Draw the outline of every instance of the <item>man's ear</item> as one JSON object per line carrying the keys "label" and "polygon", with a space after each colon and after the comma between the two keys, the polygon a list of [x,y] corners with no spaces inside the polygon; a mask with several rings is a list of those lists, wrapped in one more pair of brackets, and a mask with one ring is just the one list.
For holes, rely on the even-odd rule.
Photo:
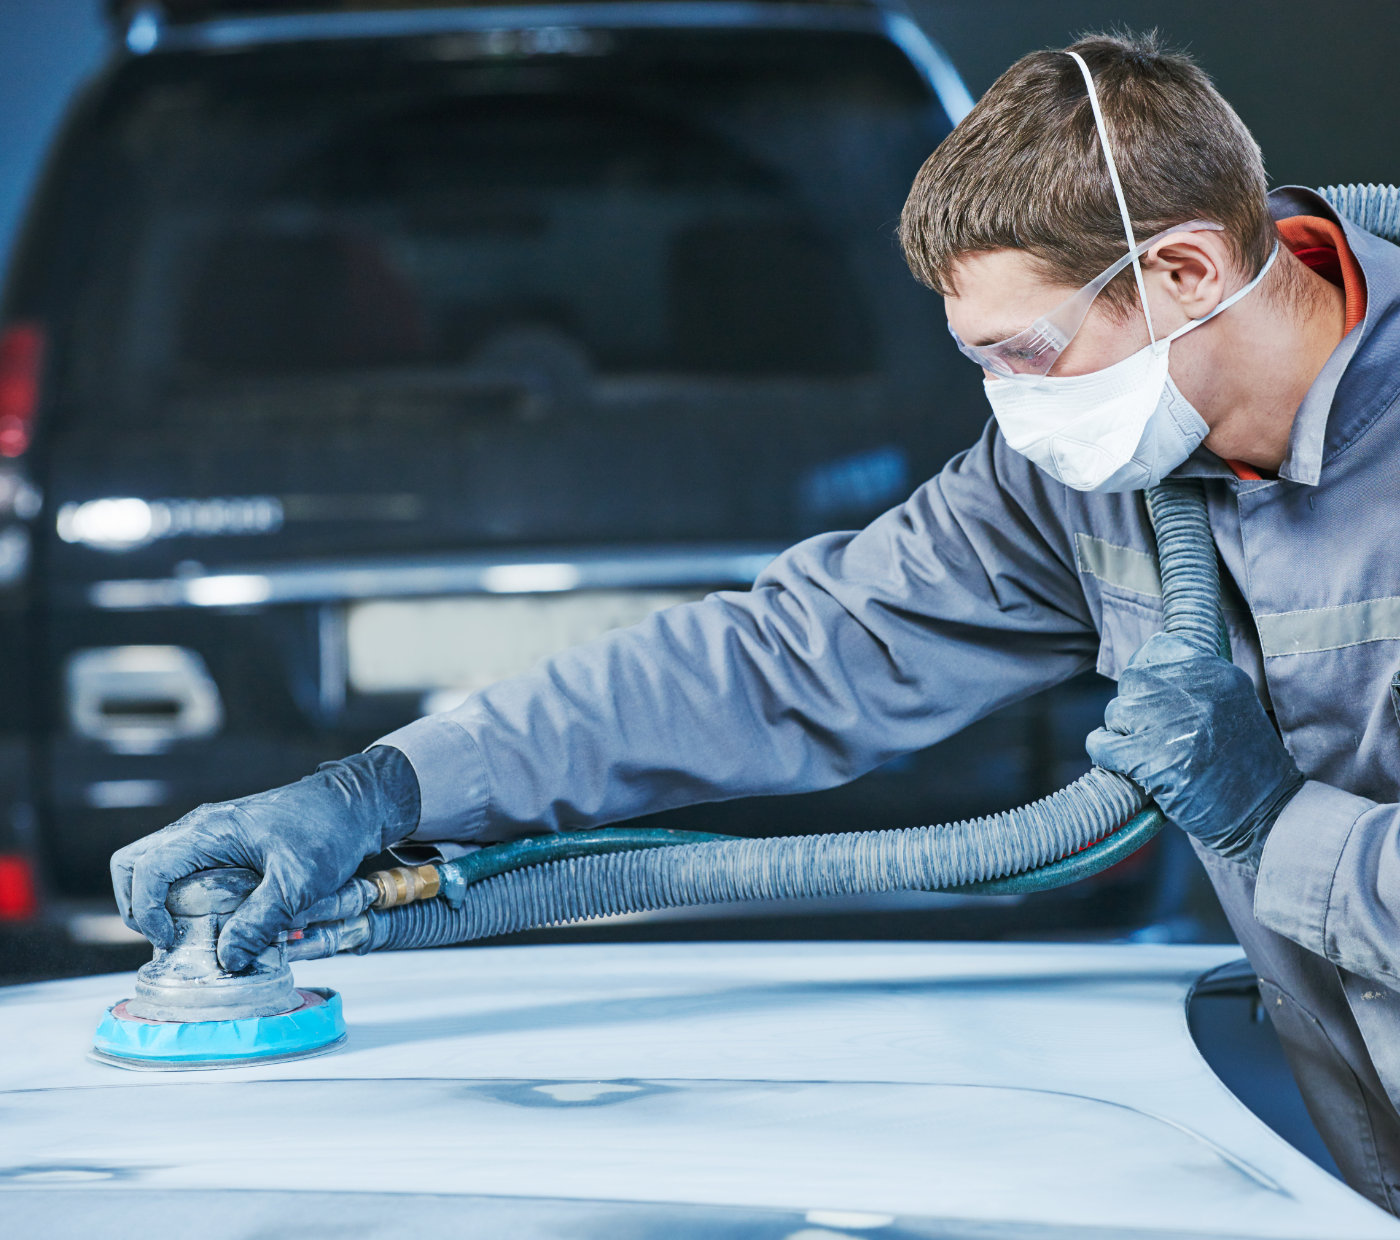
{"label": "man's ear", "polygon": [[1191,319],[1199,319],[1210,313],[1228,293],[1228,284],[1233,266],[1230,250],[1223,232],[1201,231],[1171,233],[1151,248],[1142,258],[1144,273],[1157,275],[1159,289],[1178,305],[1184,314]]}

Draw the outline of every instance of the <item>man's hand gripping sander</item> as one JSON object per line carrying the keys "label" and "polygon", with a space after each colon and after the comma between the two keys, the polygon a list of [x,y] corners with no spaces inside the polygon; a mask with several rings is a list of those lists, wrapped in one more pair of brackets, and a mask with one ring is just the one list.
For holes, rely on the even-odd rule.
{"label": "man's hand gripping sander", "polygon": [[326,1052],[344,1041],[346,1033],[339,995],[329,990],[296,988],[288,965],[285,941],[274,942],[237,974],[221,968],[215,950],[221,926],[258,884],[258,875],[247,869],[227,868],[199,872],[172,884],[166,904],[175,928],[175,943],[168,951],[157,946],[153,959],[137,972],[134,995],[110,1007],[97,1030],[92,1054],[98,1059],[121,1067],[169,1070],[240,1066],[295,1059]]}

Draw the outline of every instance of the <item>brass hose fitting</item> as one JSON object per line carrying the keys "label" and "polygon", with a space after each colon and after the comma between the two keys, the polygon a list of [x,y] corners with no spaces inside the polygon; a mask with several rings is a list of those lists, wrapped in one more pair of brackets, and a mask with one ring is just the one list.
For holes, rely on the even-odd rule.
{"label": "brass hose fitting", "polygon": [[437,867],[433,865],[414,866],[402,866],[372,873],[368,877],[379,893],[371,906],[376,909],[385,909],[404,905],[437,896],[440,890],[441,882]]}

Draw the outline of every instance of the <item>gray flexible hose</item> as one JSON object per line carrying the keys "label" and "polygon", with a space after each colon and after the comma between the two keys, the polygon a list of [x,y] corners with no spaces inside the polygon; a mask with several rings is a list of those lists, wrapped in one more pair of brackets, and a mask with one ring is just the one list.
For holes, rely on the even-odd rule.
{"label": "gray flexible hose", "polygon": [[1027,807],[945,826],[728,841],[570,859],[517,870],[473,885],[458,910],[436,899],[369,914],[371,925],[366,950],[437,946],[617,913],[748,900],[771,900],[899,890],[938,890],[1041,866],[1104,837],[1142,807],[1143,793],[1123,777],[1097,768],[1073,784]]}
{"label": "gray flexible hose", "polygon": [[1147,507],[1159,548],[1159,564],[1163,593],[1163,630],[1181,637],[1202,651],[1231,658],[1231,649],[1223,618],[1217,557],[1203,495],[1196,485],[1178,482],[1164,482],[1146,491]]}
{"label": "gray flexible hose", "polygon": [[[369,926],[359,951],[440,946],[612,914],[736,901],[783,899],[906,890],[939,890],[1034,873],[1041,866],[1088,851],[1149,805],[1145,793],[1122,775],[1095,768],[1069,786],[1029,806],[952,824],[907,829],[723,841],[575,858],[535,865],[488,878],[469,887],[459,907],[438,898],[367,914]],[[1168,482],[1151,489],[1147,498],[1159,548],[1166,628],[1206,651],[1226,650],[1215,553],[1202,493],[1195,483]]]}
{"label": "gray flexible hose", "polygon": [[1319,192],[1338,212],[1366,230],[1392,242],[1400,243],[1400,187],[1392,185],[1366,184],[1350,184],[1324,187]]}

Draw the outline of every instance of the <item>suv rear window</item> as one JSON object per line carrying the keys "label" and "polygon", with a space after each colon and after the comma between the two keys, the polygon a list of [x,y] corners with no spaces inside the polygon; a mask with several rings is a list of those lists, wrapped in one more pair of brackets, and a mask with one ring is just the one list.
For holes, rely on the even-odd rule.
{"label": "suv rear window", "polygon": [[[939,307],[906,273],[892,233],[909,180],[947,124],[903,54],[883,39],[845,32],[581,32],[562,55],[490,58],[448,37],[392,44],[265,49],[216,57],[170,54],[132,63],[81,154],[102,196],[69,210],[71,241],[90,246],[60,378],[62,397],[50,432],[72,451],[138,437],[260,435],[471,433],[481,443],[531,422],[589,417],[620,452],[657,435],[692,436],[737,419],[770,436],[800,424],[804,459],[857,463],[857,512],[824,511],[735,532],[785,536],[879,511],[970,437],[968,419],[932,421],[927,397],[948,356]],[[784,488],[806,509],[832,491],[819,470]]]}

